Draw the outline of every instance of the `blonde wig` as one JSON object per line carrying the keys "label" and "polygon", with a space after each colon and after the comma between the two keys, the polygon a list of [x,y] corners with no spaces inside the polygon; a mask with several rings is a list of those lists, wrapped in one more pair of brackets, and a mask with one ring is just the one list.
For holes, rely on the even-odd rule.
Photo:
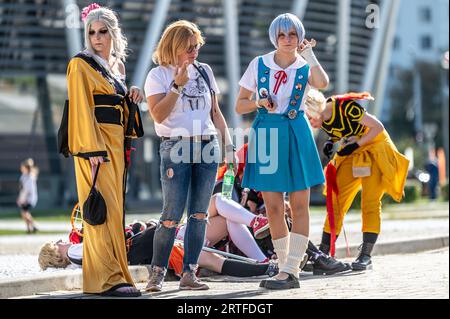
{"label": "blonde wig", "polygon": [[320,118],[321,114],[324,110],[326,106],[326,99],[324,95],[319,91],[315,89],[310,89],[307,95],[307,97],[305,103],[306,108],[305,111],[307,115],[311,117],[316,119]]}
{"label": "blonde wig", "polygon": [[58,250],[58,246],[53,242],[43,244],[39,253],[38,260],[41,270],[45,270],[50,267],[63,268],[67,267],[70,263],[68,260],[63,258],[60,254]]}
{"label": "blonde wig", "polygon": [[198,43],[202,46],[206,43],[201,32],[196,24],[185,20],[180,20],[169,25],[164,32],[153,55],[153,59],[154,63],[162,66],[166,66],[170,65],[175,66],[178,64],[178,56],[184,51],[188,50],[190,43],[190,37],[195,36]]}
{"label": "blonde wig", "polygon": [[127,49],[128,43],[126,37],[122,33],[116,14],[109,8],[102,7],[90,11],[86,18],[84,31],[85,45],[88,50],[94,53],[95,52],[92,47],[89,36],[90,27],[93,22],[100,21],[104,23],[108,30],[111,36],[112,40],[112,55],[121,60],[125,62],[127,55]]}

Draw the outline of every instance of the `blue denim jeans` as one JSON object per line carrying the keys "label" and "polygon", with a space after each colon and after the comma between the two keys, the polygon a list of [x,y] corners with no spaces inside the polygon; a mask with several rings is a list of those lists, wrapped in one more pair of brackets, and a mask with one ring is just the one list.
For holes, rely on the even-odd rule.
{"label": "blue denim jeans", "polygon": [[[221,157],[218,140],[208,142],[173,141],[171,140],[163,141],[160,146],[161,165],[160,166],[163,197],[163,209],[159,225],[155,233],[152,265],[167,268],[170,254],[174,243],[176,227],[181,221],[187,203],[187,218],[186,233],[184,239],[184,249],[183,272],[188,271],[198,263],[198,258],[204,243],[207,219],[196,219],[194,214],[203,214],[207,215],[207,211],[215,182],[218,165]],[[162,222],[175,222],[175,227],[165,227]]]}

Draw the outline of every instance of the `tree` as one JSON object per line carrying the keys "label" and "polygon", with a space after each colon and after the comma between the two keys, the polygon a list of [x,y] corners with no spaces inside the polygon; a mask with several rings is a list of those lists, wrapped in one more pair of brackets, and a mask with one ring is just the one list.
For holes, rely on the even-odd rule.
{"label": "tree", "polygon": [[[389,130],[396,139],[416,139],[416,134],[414,124],[414,84],[415,70],[405,69],[399,71],[397,84],[393,86],[390,91],[390,95],[392,103],[390,110],[390,120],[388,124]],[[423,123],[435,123],[438,127],[438,133],[442,128],[441,111],[442,105],[440,68],[439,64],[435,64],[424,62],[418,62],[415,67],[421,78]],[[443,143],[441,134],[437,134],[435,141],[436,147],[442,147]]]}

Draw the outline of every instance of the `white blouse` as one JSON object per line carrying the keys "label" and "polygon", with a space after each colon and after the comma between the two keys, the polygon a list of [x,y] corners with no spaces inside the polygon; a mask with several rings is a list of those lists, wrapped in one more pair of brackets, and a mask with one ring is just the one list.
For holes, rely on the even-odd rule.
{"label": "white blouse", "polygon": [[[299,55],[294,63],[287,68],[283,69],[275,63],[274,58],[276,50],[263,56],[263,62],[270,70],[270,94],[273,101],[278,107],[273,111],[271,113],[283,114],[288,109],[295,80],[296,73],[298,69],[306,65],[306,61]],[[252,92],[256,93],[257,91],[259,57],[252,60],[243,76],[242,77],[239,83],[240,86]],[[275,77],[279,71],[284,71],[287,76],[286,84],[282,82],[276,95],[274,91],[277,80]],[[305,100],[309,90],[310,90],[309,82],[305,89],[303,98],[301,103],[300,110],[305,110]],[[310,78],[311,73],[309,73]]]}

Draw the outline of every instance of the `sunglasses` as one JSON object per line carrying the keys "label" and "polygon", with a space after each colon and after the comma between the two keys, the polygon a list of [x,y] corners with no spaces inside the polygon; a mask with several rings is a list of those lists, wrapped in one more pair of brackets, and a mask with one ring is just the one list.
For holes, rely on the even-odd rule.
{"label": "sunglasses", "polygon": [[[108,31],[107,29],[103,29],[97,32],[98,33],[102,35],[104,35],[109,32]],[[89,30],[89,35],[91,35],[92,36],[96,34],[96,32],[92,30],[90,32]]]}
{"label": "sunglasses", "polygon": [[187,48],[187,53],[190,54],[195,51],[198,51],[202,46],[199,42],[198,44],[189,46],[188,50]]}

